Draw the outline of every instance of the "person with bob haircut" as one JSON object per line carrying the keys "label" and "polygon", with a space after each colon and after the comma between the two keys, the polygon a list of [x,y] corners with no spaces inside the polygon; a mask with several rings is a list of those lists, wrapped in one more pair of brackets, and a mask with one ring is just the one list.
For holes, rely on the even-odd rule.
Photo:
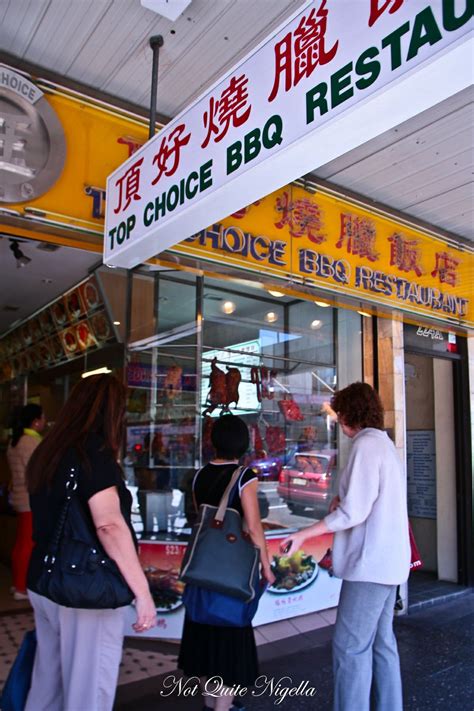
{"label": "person with bob haircut", "polygon": [[372,683],[375,691],[375,706],[378,711],[402,711],[403,705],[399,659],[396,640],[393,630],[393,613],[397,586],[407,581],[409,572],[410,554],[406,482],[404,468],[394,445],[383,429],[384,411],[379,395],[369,384],[356,382],[335,393],[330,402],[343,433],[353,441],[347,464],[340,473],[338,494],[331,503],[328,515],[322,520],[288,537],[281,545],[287,551],[300,549],[308,538],[334,532],[333,555],[334,574],[343,580],[333,640],[334,711],[369,711]]}
{"label": "person with bob haircut", "polygon": [[27,477],[33,521],[33,537],[35,544],[28,572],[28,591],[34,611],[37,639],[37,647],[30,689],[25,707],[26,711],[110,711],[113,705],[122,651],[124,627],[124,608],[95,610],[64,607],[35,592],[43,561],[65,500],[67,478],[73,465],[78,471],[76,492],[106,553],[114,560],[135,597],[136,621],[132,627],[139,633],[156,625],[156,610],[145,575],[138,559],[136,541],[130,519],[132,498],[125,485],[122,471],[117,461],[122,441],[126,398],[126,390],[120,381],[111,375],[103,374],[81,379],[74,387],[55,424],[33,454],[27,469]]}
{"label": "person with bob haircut", "polygon": [[45,429],[46,421],[42,407],[36,403],[31,403],[21,408],[17,421],[12,429],[12,436],[7,449],[7,458],[11,474],[11,489],[9,499],[11,505],[17,515],[17,529],[15,542],[12,552],[12,574],[13,582],[12,591],[15,601],[27,600],[26,582],[28,565],[33,547],[32,530],[32,518],[26,481],[26,471],[29,460],[42,439],[41,432]]}
{"label": "person with bob haircut", "polygon": [[[200,677],[205,705],[203,710],[227,711],[232,706],[233,700],[229,687],[239,685],[247,687],[252,686],[259,675],[255,640],[252,625],[243,627],[220,626],[195,623],[185,616],[178,666],[188,677]],[[211,439],[215,452],[215,458],[196,472],[193,482],[193,489],[196,509],[202,504],[217,506],[239,463],[249,446],[249,435],[247,426],[241,418],[233,415],[223,415],[213,423]],[[252,541],[260,550],[262,575],[270,585],[275,579],[271,569],[257,499],[258,477],[251,468],[244,468],[239,478],[236,492],[229,504],[245,518]],[[224,686],[213,693],[214,685],[206,681],[217,676]]]}

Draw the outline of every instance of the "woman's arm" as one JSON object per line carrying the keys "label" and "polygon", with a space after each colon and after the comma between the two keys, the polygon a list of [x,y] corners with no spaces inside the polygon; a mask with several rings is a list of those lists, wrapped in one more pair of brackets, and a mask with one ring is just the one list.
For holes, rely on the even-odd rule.
{"label": "woman's arm", "polygon": [[253,542],[260,550],[261,563],[265,579],[271,584],[275,581],[275,577],[271,569],[266,544],[265,538],[261,521],[257,495],[258,481],[254,480],[246,484],[241,492],[241,501],[245,519],[247,524],[250,536]]}
{"label": "woman's arm", "polygon": [[120,510],[120,503],[117,488],[113,486],[99,492],[92,496],[88,502],[98,538],[107,554],[114,560],[123,576],[136,598],[137,621],[133,626],[136,632],[144,631],[156,625],[156,608],[149,589],[148,583],[139,561],[135,548],[130,530]]}

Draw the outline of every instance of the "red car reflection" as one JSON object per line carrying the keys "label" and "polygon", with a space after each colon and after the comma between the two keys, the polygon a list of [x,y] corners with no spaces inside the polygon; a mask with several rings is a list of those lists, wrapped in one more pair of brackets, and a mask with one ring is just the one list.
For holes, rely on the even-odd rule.
{"label": "red car reflection", "polygon": [[326,515],[331,499],[335,495],[336,479],[336,455],[332,453],[310,452],[296,453],[292,464],[283,468],[280,473],[277,488],[277,493],[287,504],[291,512],[295,514],[303,514],[307,508]]}

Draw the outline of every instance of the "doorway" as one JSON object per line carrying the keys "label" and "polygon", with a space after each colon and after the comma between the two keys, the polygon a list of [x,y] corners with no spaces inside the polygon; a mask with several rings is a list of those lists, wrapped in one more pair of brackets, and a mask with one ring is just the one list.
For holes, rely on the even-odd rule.
{"label": "doorway", "polygon": [[409,581],[409,604],[458,589],[458,559],[457,526],[455,424],[453,362],[447,359],[412,353],[405,353],[405,370],[408,496],[408,509],[410,522],[423,562],[423,570],[412,572]]}

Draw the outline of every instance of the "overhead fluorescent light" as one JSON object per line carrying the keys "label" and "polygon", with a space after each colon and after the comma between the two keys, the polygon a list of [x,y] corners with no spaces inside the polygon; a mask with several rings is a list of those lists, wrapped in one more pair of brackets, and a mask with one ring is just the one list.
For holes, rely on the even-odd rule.
{"label": "overhead fluorescent light", "polygon": [[362,316],[367,318],[371,318],[372,315],[371,314],[367,312],[362,310],[358,310],[357,313],[358,313]]}
{"label": "overhead fluorescent light", "polygon": [[107,367],[103,367],[88,371],[86,371],[80,375],[82,378],[86,378],[95,375],[103,374],[107,374],[113,372]]}
{"label": "overhead fluorescent light", "polygon": [[150,10],[172,21],[175,21],[191,3],[191,0],[141,0],[141,5],[145,8]]}

